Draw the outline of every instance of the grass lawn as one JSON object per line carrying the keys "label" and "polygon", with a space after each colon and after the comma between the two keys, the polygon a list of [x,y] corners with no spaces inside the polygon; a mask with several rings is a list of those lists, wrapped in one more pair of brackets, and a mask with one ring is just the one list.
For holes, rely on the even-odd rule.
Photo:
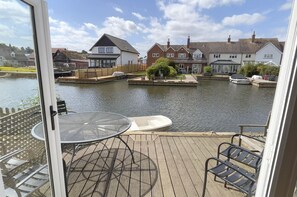
{"label": "grass lawn", "polygon": [[0,66],[0,71],[15,72],[36,72],[36,68],[34,67],[12,67]]}
{"label": "grass lawn", "polygon": [[131,74],[136,75],[137,75],[141,76],[146,75],[146,71],[142,71],[138,72],[134,72]]}

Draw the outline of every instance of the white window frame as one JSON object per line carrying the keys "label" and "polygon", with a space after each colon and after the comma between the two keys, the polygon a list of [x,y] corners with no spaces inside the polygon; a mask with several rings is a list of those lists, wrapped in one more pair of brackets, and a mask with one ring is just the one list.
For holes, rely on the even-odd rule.
{"label": "white window frame", "polygon": [[159,57],[159,53],[152,53],[152,57],[155,57],[153,58],[158,57]]}
{"label": "white window frame", "polygon": [[105,53],[112,54],[113,52],[113,47],[106,47],[105,49]]}
{"label": "white window frame", "polygon": [[178,53],[178,58],[181,59],[185,59],[186,57],[186,53]]}
{"label": "white window frame", "polygon": [[214,58],[220,58],[220,54],[214,54]]}
{"label": "white window frame", "polygon": [[174,57],[174,53],[167,53],[166,56],[168,58],[173,58]]}
{"label": "white window frame", "polygon": [[105,54],[105,47],[98,47],[98,54]]}
{"label": "white window frame", "polygon": [[273,59],[273,54],[264,54],[264,59]]}
{"label": "white window frame", "polygon": [[[49,106],[52,105],[56,110],[57,108],[54,79],[54,75],[52,57],[51,48],[50,35],[47,4],[45,0],[22,0],[25,2],[32,6],[33,6],[34,17],[36,26],[35,25],[35,30],[37,42],[39,62],[40,64],[42,88],[43,89],[44,105],[45,106],[44,111],[42,107],[43,118],[45,118],[45,122],[48,129],[47,137],[49,142],[47,145],[51,151],[47,152],[47,157],[50,158],[49,169],[52,194],[57,197],[60,196],[66,196],[64,176],[63,170],[62,157],[59,129],[58,120],[58,116],[54,116],[54,122],[56,126],[56,130],[52,130],[51,127],[50,115]],[[0,194],[4,194],[3,188],[0,188]]]}
{"label": "white window frame", "polygon": [[260,174],[257,185],[256,197],[271,196],[269,197],[286,196],[292,196],[296,185],[297,175],[297,131],[296,133],[297,127],[296,121],[297,113],[297,37],[297,3],[293,1],[291,17],[286,43],[283,56],[281,69],[275,95],[272,112],[263,158]]}

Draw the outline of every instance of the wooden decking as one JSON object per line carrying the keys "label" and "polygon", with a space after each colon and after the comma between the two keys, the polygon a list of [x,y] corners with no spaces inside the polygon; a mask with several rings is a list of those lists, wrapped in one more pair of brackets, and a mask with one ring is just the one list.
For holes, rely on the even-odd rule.
{"label": "wooden decking", "polygon": [[[81,196],[85,197],[90,196],[132,196],[171,197],[175,196],[180,197],[186,196],[193,197],[202,195],[205,159],[216,155],[216,150],[219,143],[230,140],[229,136],[220,137],[181,135],[161,135],[150,133],[149,134],[129,135],[123,135],[122,139],[126,141],[134,152],[135,164],[132,162],[132,158],[130,153],[123,143],[118,139],[114,138],[101,143],[92,145],[80,151],[77,155],[73,164],[74,168],[70,175],[68,183],[69,197]],[[206,196],[244,196],[242,193],[230,188],[224,188],[224,184],[220,182],[215,182],[212,175],[209,175]]]}

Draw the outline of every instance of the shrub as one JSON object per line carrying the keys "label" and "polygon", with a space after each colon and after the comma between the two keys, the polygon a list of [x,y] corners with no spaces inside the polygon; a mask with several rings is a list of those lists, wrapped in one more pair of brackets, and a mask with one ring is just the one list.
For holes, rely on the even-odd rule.
{"label": "shrub", "polygon": [[[171,75],[175,76],[176,75],[176,71],[174,72],[174,68],[170,67],[169,64],[170,63],[169,59],[165,58],[161,57],[163,58],[159,58],[154,65],[150,66],[146,71],[147,73],[147,77],[150,79],[155,76],[160,76],[162,73],[163,77],[166,77]],[[173,70],[171,70],[172,68]]]}
{"label": "shrub", "polygon": [[239,71],[239,73],[247,77],[252,77],[254,75],[258,75],[259,73],[258,68],[257,70],[257,65],[253,64],[247,64],[243,66],[242,66]]}
{"label": "shrub", "polygon": [[169,73],[169,77],[176,77],[177,73],[177,72],[173,67],[169,66],[170,72]]}
{"label": "shrub", "polygon": [[157,75],[156,74],[158,70],[157,71],[157,66],[155,65],[154,65],[150,66],[150,67],[146,69],[147,76],[149,79],[153,79],[151,78]]}
{"label": "shrub", "polygon": [[204,69],[204,73],[211,73],[212,69],[211,66],[205,66]]}
{"label": "shrub", "polygon": [[273,75],[278,76],[279,72],[279,70],[280,68],[276,66],[262,65],[258,65],[258,68],[257,66],[260,75]]}

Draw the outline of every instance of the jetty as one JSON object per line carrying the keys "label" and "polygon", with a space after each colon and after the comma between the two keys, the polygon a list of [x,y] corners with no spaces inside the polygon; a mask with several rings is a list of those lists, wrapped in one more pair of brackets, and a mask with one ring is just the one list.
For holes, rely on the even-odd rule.
{"label": "jetty", "polygon": [[131,79],[128,79],[128,84],[131,85],[139,85],[158,86],[178,86],[193,87],[197,87],[198,83],[196,79],[191,75],[185,75],[185,79],[160,79],[150,80],[145,76],[140,77]]}

